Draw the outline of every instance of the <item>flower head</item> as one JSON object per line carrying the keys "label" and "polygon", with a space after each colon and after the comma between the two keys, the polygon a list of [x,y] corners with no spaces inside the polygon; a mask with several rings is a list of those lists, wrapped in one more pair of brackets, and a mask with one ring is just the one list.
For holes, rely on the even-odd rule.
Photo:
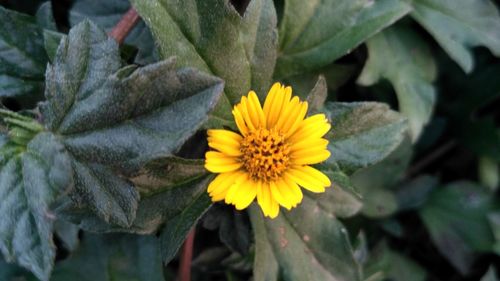
{"label": "flower head", "polygon": [[275,82],[270,90],[262,108],[255,92],[250,91],[248,96],[243,96],[240,103],[235,106],[232,112],[240,133],[219,129],[208,130],[208,144],[213,150],[206,153],[205,168],[211,172],[220,174],[208,185],[208,193],[214,202],[224,200],[228,204],[233,204],[239,211],[248,207],[256,198],[265,216],[275,218],[279,213],[279,205],[289,210],[301,202],[303,197],[301,187],[316,193],[324,192],[331,184],[330,179],[318,170],[310,166],[324,161],[331,155],[327,148],[328,141],[322,137],[328,132],[331,127],[324,114],[317,114],[306,118],[308,106],[307,102],[303,102],[296,96],[292,97],[292,89]]}

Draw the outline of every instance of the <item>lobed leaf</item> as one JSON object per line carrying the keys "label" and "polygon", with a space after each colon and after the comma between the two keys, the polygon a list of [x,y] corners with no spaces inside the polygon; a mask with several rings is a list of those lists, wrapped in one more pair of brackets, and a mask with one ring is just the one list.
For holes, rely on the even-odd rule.
{"label": "lobed leaf", "polygon": [[359,84],[366,86],[372,85],[383,78],[389,80],[392,84],[397,94],[400,112],[408,117],[412,138],[415,141],[420,135],[424,127],[430,120],[436,100],[436,89],[432,83],[436,77],[436,65],[429,48],[424,42],[422,38],[408,28],[400,26],[396,26],[387,29],[368,40],[367,44],[369,52],[369,58],[358,80]]}
{"label": "lobed leaf", "polygon": [[59,281],[73,280],[78,281],[100,281],[123,280],[150,281],[163,281],[163,269],[161,264],[158,241],[155,237],[149,236],[125,235],[97,235],[85,233],[81,245],[75,253],[69,258],[57,264],[53,276],[50,280]]}
{"label": "lobed leaf", "polygon": [[326,65],[346,54],[372,36],[393,23],[408,13],[411,9],[409,5],[399,0],[343,0],[327,1],[315,0],[311,1],[291,0],[286,0],[284,10],[283,18],[279,29],[280,33],[280,49],[276,68],[275,77],[282,78],[317,69]]}
{"label": "lobed leaf", "polygon": [[[271,252],[259,248],[256,253],[255,260],[264,259],[272,264],[272,255],[278,264],[284,280],[361,280],[361,270],[354,257],[347,231],[339,221],[331,214],[326,211],[315,201],[305,196],[300,206],[289,212],[284,212],[274,220],[264,220],[255,206],[251,207],[250,213],[257,241],[266,239],[268,244],[271,248]],[[260,276],[263,280],[276,276],[276,271],[274,266],[266,270],[255,265],[254,269],[256,276]]]}
{"label": "lobed leaf", "polygon": [[427,202],[419,212],[419,214],[431,235],[433,241],[439,250],[459,272],[466,274],[470,269],[476,253],[483,251],[490,251],[495,241],[494,236],[487,217],[490,212],[498,211],[500,207],[493,197],[489,190],[473,183],[465,182],[457,182],[451,184],[444,188],[436,189],[430,196]]}
{"label": "lobed leaf", "polygon": [[55,247],[52,241],[52,231],[55,217],[51,210],[53,202],[62,194],[67,192],[72,185],[72,180],[70,168],[70,158],[61,142],[52,133],[40,133],[30,141],[25,148],[14,146],[10,141],[0,149],[0,212],[5,216],[0,222],[0,249],[7,261],[14,261],[34,273],[40,280],[48,280],[52,269],[55,256]]}
{"label": "lobed leaf", "polygon": [[124,177],[137,173],[141,167],[150,161],[162,157],[172,156],[206,121],[210,112],[217,102],[222,92],[223,84],[221,80],[190,69],[177,70],[173,59],[167,60],[140,68],[131,66],[120,69],[119,53],[117,44],[95,25],[86,20],[72,29],[67,37],[63,38],[57,51],[53,64],[49,65],[47,72],[46,102],[39,106],[47,128],[58,135],[71,155],[71,165],[75,180],[75,191],[71,196],[76,205],[84,209],[90,209],[101,217],[104,221],[124,227],[131,226],[136,216],[136,211],[139,206],[139,194],[132,182]]}
{"label": "lobed leaf", "polygon": [[369,102],[343,103],[330,102],[325,105],[323,110],[332,124],[332,128],[326,137],[329,141],[328,149],[330,150],[331,154],[330,158],[325,162],[325,166],[334,165],[338,165],[342,171],[349,175],[358,170],[378,162],[386,157],[399,146],[407,134],[407,123],[405,119],[397,113],[389,109],[387,105],[381,103]]}
{"label": "lobed leaf", "polygon": [[31,105],[38,101],[42,95],[44,84],[44,73],[47,61],[48,60],[44,48],[42,28],[37,23],[36,18],[0,7],[0,98],[11,97],[17,98],[24,103]]}
{"label": "lobed leaf", "polygon": [[474,65],[474,58],[469,48],[473,47],[482,46],[489,48],[491,52],[497,56],[500,56],[500,35],[498,31],[500,28],[500,15],[497,8],[494,3],[489,0],[480,1],[460,0],[414,0],[410,1],[413,8],[411,16],[425,28],[443,48],[461,67],[465,72],[471,72]]}

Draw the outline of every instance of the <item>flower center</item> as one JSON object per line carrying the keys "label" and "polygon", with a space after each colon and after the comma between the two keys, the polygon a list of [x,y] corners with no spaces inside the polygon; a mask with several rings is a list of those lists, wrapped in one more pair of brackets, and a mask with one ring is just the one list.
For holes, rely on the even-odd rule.
{"label": "flower center", "polygon": [[279,178],[283,171],[285,171],[289,165],[290,161],[290,147],[281,133],[274,129],[268,130],[264,128],[260,128],[249,133],[242,141],[240,149],[243,154],[242,159],[244,167],[254,180],[263,180],[267,182],[275,180]]}

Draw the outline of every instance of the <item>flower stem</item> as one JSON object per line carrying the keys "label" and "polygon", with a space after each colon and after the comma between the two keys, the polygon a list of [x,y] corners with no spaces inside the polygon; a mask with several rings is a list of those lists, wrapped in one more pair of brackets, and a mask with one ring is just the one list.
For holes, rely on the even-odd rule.
{"label": "flower stem", "polygon": [[194,226],[188,234],[184,243],[182,247],[181,257],[178,278],[179,281],[190,281],[191,279],[191,265],[193,253],[193,249],[195,234],[195,228]]}
{"label": "flower stem", "polygon": [[123,16],[121,19],[109,33],[109,36],[115,39],[118,44],[122,44],[130,32],[138,22],[140,17],[134,8],[130,8]]}

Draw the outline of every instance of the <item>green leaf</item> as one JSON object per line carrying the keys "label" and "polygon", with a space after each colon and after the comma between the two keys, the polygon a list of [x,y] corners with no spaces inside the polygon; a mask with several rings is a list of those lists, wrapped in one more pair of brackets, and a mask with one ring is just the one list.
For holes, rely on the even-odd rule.
{"label": "green leaf", "polygon": [[[271,0],[255,0],[250,3],[243,18],[237,12],[228,0],[193,0],[185,1],[163,0],[144,1],[132,0],[134,6],[150,27],[158,44],[161,57],[165,58],[176,55],[180,66],[191,66],[215,74],[225,81],[225,93],[232,104],[239,102],[240,97],[248,92],[251,88],[259,91],[262,96],[262,91],[267,92],[268,85],[274,68],[276,53],[276,14]],[[232,120],[231,116],[220,111],[220,117]],[[226,103],[224,108],[230,112]]]}
{"label": "green leaf", "polygon": [[49,0],[48,2],[44,2],[38,9],[36,15],[36,20],[39,26],[47,30],[57,31],[57,28],[55,20],[53,15],[52,8],[52,4]]}
{"label": "green leaf", "polygon": [[44,49],[42,28],[38,26],[35,18],[0,7],[0,98],[11,97],[17,98],[24,104],[30,106],[39,101],[42,96],[44,81],[44,73],[47,62],[47,56]]}
{"label": "green leaf", "polygon": [[43,34],[44,38],[44,46],[47,54],[51,63],[54,61],[57,51],[57,49],[61,40],[65,35],[61,33],[53,31],[48,30],[44,30]]}
{"label": "green leaf", "polygon": [[247,255],[249,251],[251,240],[251,236],[250,223],[245,213],[235,210],[233,206],[222,204],[215,204],[206,214],[203,219],[203,226],[210,230],[218,230],[219,238],[226,246],[234,252],[237,252],[243,256]]}
{"label": "green leaf", "polygon": [[413,11],[410,15],[423,26],[455,61],[459,64],[464,71],[468,72],[472,71],[474,64],[474,58],[469,48],[473,47],[482,46],[487,47],[495,56],[500,56],[500,35],[498,31],[500,28],[500,15],[496,5],[489,0],[479,1],[457,0],[412,0]]}
{"label": "green leaf", "polygon": [[0,280],[10,281],[19,280],[25,280],[34,281],[37,279],[36,278],[21,268],[17,266],[14,264],[10,264],[4,261],[0,255]]}
{"label": "green leaf", "polygon": [[[73,1],[73,5],[69,11],[69,21],[71,26],[75,26],[86,19],[88,19],[92,21],[108,32],[112,30],[114,26],[118,23],[131,6],[129,1],[125,0],[109,0],[105,1],[85,0]],[[137,47],[138,51],[135,59],[135,63],[144,64],[152,63],[158,60],[157,57],[155,45],[151,32],[144,22],[140,20],[126,37],[125,44],[131,45]]]}
{"label": "green leaf", "polygon": [[395,89],[398,99],[400,112],[408,117],[412,138],[415,141],[420,135],[424,126],[428,123],[432,114],[436,98],[436,90],[432,83],[436,76],[436,65],[429,48],[426,44],[424,40],[410,29],[402,26],[394,26],[383,31],[367,41],[369,57],[364,69],[358,80],[359,84],[366,86],[372,85],[381,79],[388,79]]}
{"label": "green leaf", "polygon": [[24,147],[9,142],[0,149],[0,213],[9,215],[4,216],[0,222],[0,249],[7,261],[14,261],[34,273],[40,280],[48,280],[52,269],[55,256],[55,247],[52,240],[52,234],[54,218],[51,205],[59,196],[65,193],[72,185],[70,166],[70,158],[63,145],[57,137],[50,133],[43,132],[37,135]]}
{"label": "green leaf", "polygon": [[402,179],[411,159],[412,153],[412,146],[408,137],[391,154],[381,161],[364,169],[358,171],[351,176],[352,183],[359,191],[362,195],[363,201],[363,208],[362,213],[369,217],[375,218],[386,217],[394,213],[398,208],[398,204],[395,192],[391,189],[395,187],[396,183]]}
{"label": "green leaf", "polygon": [[197,198],[179,214],[174,217],[166,223],[160,235],[160,244],[163,263],[167,264],[172,260],[184,241],[189,232],[196,224],[198,220],[212,204],[212,203],[206,191]]}
{"label": "green leaf", "polygon": [[[158,184],[153,192],[142,196],[138,204],[136,215],[135,219],[130,226],[123,226],[106,222],[106,221],[85,209],[80,208],[71,201],[64,202],[58,209],[58,213],[63,219],[68,220],[76,224],[82,229],[93,232],[124,232],[144,234],[149,234],[154,233],[166,222],[168,222],[180,215],[186,215],[196,213],[196,210],[201,210],[208,207],[205,200],[207,195],[206,189],[211,177],[204,176],[200,177],[195,177],[189,181],[176,185],[164,185]],[[201,216],[204,212],[198,211]],[[185,221],[187,224],[192,222]]]}
{"label": "green leaf", "polygon": [[399,0],[381,0],[375,1],[359,0],[315,1],[286,0],[283,17],[280,27],[280,52],[274,77],[282,78],[323,67],[346,54],[372,36],[393,23],[410,11],[410,6]]}
{"label": "green leaf", "polygon": [[326,137],[329,141],[328,149],[330,150],[331,154],[330,158],[324,163],[327,165],[338,165],[342,171],[349,175],[358,170],[381,161],[397,148],[404,139],[407,134],[407,123],[405,119],[395,111],[390,110],[388,106],[382,103],[368,102],[346,103],[331,102],[326,104],[323,110],[332,124],[332,128]]}
{"label": "green leaf", "polygon": [[[355,259],[347,231],[344,227],[328,210],[324,210],[320,204],[304,195],[303,202],[296,208],[289,212],[283,211],[275,220],[264,219],[264,228],[254,234],[256,241],[267,239],[285,280],[350,280],[354,281],[361,280],[361,270]],[[263,220],[262,215],[254,204],[251,208],[251,218],[254,225],[261,224],[258,220]],[[271,272],[267,273],[258,273],[271,276]],[[256,255],[255,259],[262,258]]]}
{"label": "green leaf", "polygon": [[390,249],[385,242],[380,242],[370,254],[369,260],[367,262],[364,272],[366,276],[373,276],[377,274],[385,276],[382,280],[414,281],[425,281],[427,276],[425,269],[407,257],[397,252]]}
{"label": "green leaf", "polygon": [[493,191],[497,190],[500,184],[500,168],[499,163],[488,157],[479,157],[478,170],[479,178],[481,183],[489,188]]}
{"label": "green leaf", "polygon": [[459,272],[465,274],[469,272],[476,253],[491,250],[494,242],[494,237],[490,227],[487,215],[491,212],[499,209],[500,205],[495,200],[489,190],[473,183],[465,182],[457,182],[435,190],[419,213],[428,231],[430,232],[432,240],[439,250]]}
{"label": "green leaf", "polygon": [[54,231],[57,236],[60,240],[64,248],[70,252],[75,251],[78,247],[80,242],[78,237],[80,229],[75,225],[65,221],[61,220],[56,220],[54,227]]}
{"label": "green leaf", "polygon": [[274,252],[273,246],[267,236],[267,231],[265,223],[266,218],[263,217],[260,211],[254,206],[250,206],[249,213],[255,238],[255,254],[253,268],[253,276],[255,281],[273,281],[278,280],[279,270],[279,265]]}
{"label": "green leaf", "polygon": [[424,205],[432,191],[438,184],[438,179],[432,176],[422,175],[410,181],[400,185],[396,195],[398,202],[398,207],[399,211],[415,210],[420,208],[423,204]]}
{"label": "green leaf", "polygon": [[124,235],[97,235],[85,233],[80,247],[70,258],[57,264],[51,280],[56,281],[65,281],[69,280],[80,281],[110,281],[114,280],[133,281],[163,281],[163,270],[160,257],[158,240],[154,237],[150,236]]}
{"label": "green leaf", "polygon": [[71,154],[73,171],[75,179],[75,191],[72,195],[72,200],[84,209],[88,207],[105,221],[125,227],[129,226],[133,223],[138,205],[139,195],[133,184],[123,176],[134,174],[144,165],[155,158],[172,156],[206,121],[209,114],[221,96],[223,85],[221,80],[190,69],[176,70],[174,60],[167,60],[141,68],[131,66],[120,69],[118,45],[94,24],[84,21],[72,29],[67,37],[63,38],[57,52],[53,64],[48,66],[47,74],[46,101],[40,107],[47,128],[59,136]]}
{"label": "green leaf", "polygon": [[488,270],[488,272],[482,277],[480,281],[498,281],[498,279],[496,275],[496,272],[494,267],[490,267]]}

